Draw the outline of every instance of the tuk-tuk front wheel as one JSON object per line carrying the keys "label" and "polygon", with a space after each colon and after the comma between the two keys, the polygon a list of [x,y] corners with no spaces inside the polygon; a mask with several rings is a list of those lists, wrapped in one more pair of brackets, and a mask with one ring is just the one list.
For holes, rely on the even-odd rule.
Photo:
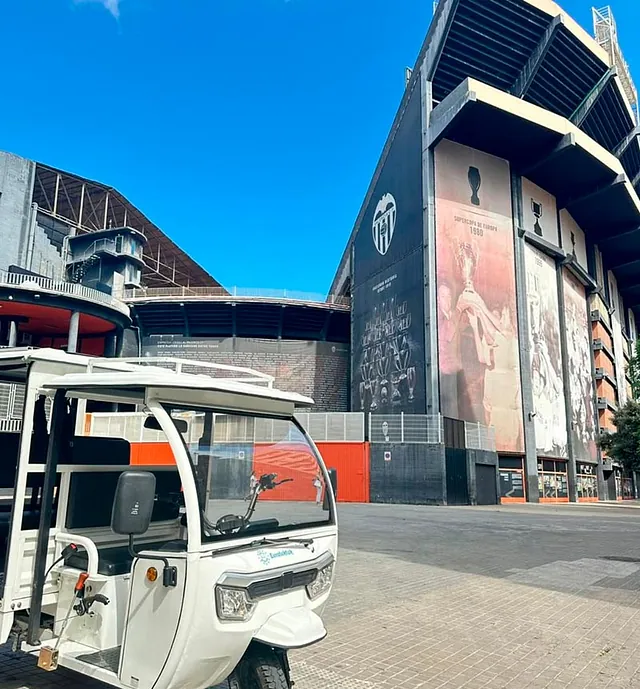
{"label": "tuk-tuk front wheel", "polygon": [[288,663],[285,657],[268,648],[255,648],[245,656],[231,678],[230,687],[240,689],[291,689],[291,684],[287,678],[288,672]]}

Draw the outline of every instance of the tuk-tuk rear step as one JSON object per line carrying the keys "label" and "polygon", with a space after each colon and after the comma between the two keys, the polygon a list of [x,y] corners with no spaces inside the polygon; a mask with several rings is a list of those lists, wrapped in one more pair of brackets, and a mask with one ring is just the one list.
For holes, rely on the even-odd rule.
{"label": "tuk-tuk rear step", "polygon": [[118,673],[121,650],[121,645],[113,648],[85,655],[78,656],[77,660],[102,669],[108,670],[116,674]]}

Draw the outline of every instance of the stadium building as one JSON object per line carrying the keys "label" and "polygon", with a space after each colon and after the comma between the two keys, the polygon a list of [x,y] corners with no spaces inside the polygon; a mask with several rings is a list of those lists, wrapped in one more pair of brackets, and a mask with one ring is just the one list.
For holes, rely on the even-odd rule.
{"label": "stadium building", "polygon": [[[410,502],[495,502],[500,494],[504,500],[554,501],[612,499],[633,496],[633,480],[597,450],[598,433],[611,429],[612,413],[630,394],[626,371],[640,305],[640,151],[636,91],[618,45],[615,21],[609,8],[593,11],[595,39],[550,0],[440,0],[414,69],[408,72],[406,90],[330,292],[352,298],[352,410],[371,414],[371,499]],[[443,427],[440,443],[410,444],[406,433],[428,425],[429,420]]]}
{"label": "stadium building", "polygon": [[[598,433],[612,430],[612,414],[631,394],[626,369],[635,339],[640,300],[640,148],[636,89],[619,47],[615,22],[609,9],[594,10],[594,38],[550,0],[440,0],[414,69],[407,71],[406,90],[327,298],[295,292],[225,289],[115,189],[17,156],[0,153],[0,345],[51,346],[106,356],[174,357],[256,369],[274,377],[277,386],[314,397],[317,413],[305,420],[331,466],[339,467],[339,500],[445,504],[589,501],[635,497],[638,483],[597,449]],[[20,394],[0,388],[0,430],[19,416]],[[98,412],[87,424],[98,433],[110,433],[110,412]],[[129,440],[144,440],[133,418]]]}

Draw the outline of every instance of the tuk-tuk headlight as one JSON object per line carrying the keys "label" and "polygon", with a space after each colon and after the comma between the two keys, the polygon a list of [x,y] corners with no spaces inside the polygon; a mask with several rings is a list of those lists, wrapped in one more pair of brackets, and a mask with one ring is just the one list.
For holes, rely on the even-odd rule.
{"label": "tuk-tuk headlight", "polygon": [[251,600],[246,589],[228,588],[221,586],[216,586],[216,600],[218,617],[222,620],[247,621],[253,613],[256,604]]}
{"label": "tuk-tuk headlight", "polygon": [[313,600],[319,597],[330,589],[332,584],[333,579],[334,563],[332,562],[320,570],[319,570],[314,581],[306,587],[309,598]]}

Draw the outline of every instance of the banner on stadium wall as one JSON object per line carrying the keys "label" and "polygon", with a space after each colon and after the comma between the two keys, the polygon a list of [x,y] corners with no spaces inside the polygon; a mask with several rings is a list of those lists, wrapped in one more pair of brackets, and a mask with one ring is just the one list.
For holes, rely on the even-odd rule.
{"label": "banner on stadium wall", "polygon": [[523,223],[524,229],[542,238],[555,246],[560,246],[558,226],[557,204],[555,197],[544,190],[526,178],[522,178],[522,201]]}
{"label": "banner on stadium wall", "polygon": [[531,372],[531,376],[535,416],[534,420],[537,452],[540,456],[567,458],[567,431],[562,366],[558,287],[555,260],[527,243],[525,253]]}
{"label": "banner on stadium wall", "polygon": [[587,317],[587,301],[584,287],[566,268],[563,273],[565,315],[569,377],[572,413],[571,434],[575,458],[579,460],[596,460],[597,456],[593,382],[591,356],[591,325]]}
{"label": "banner on stadium wall", "polygon": [[441,411],[445,416],[495,427],[498,451],[522,452],[524,447],[515,285],[513,222],[509,165],[507,161],[446,140],[438,145],[435,152],[438,327]]}
{"label": "banner on stadium wall", "polygon": [[418,249],[393,266],[386,273],[379,274],[354,290],[354,298],[359,306],[359,312],[353,320],[353,347],[358,356],[354,363],[352,401],[352,410],[376,413],[425,413],[425,372],[423,292],[422,249]]}
{"label": "banner on stadium wall", "polygon": [[585,233],[579,226],[567,210],[563,209],[560,213],[560,217],[562,244],[563,250],[569,255],[573,256],[574,260],[586,271],[588,271],[588,263]]}
{"label": "banner on stadium wall", "polygon": [[351,410],[369,413],[426,413],[425,366],[422,155],[421,94],[419,82],[411,95],[358,227],[353,252]]}

